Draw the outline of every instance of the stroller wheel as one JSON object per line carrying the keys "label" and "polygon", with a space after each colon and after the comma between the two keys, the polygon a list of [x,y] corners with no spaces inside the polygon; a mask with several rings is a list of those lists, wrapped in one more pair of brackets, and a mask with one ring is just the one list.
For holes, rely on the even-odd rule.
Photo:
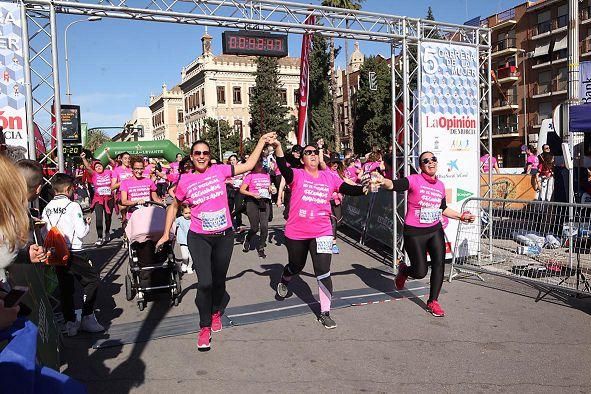
{"label": "stroller wheel", "polygon": [[141,311],[143,311],[146,305],[145,301],[138,301],[138,309]]}
{"label": "stroller wheel", "polygon": [[135,298],[135,293],[133,287],[131,278],[128,273],[125,277],[125,289],[126,299],[129,301],[133,300],[134,296]]}
{"label": "stroller wheel", "polygon": [[175,298],[174,296],[173,303],[173,304],[175,307],[179,305],[180,301],[178,296],[176,296]]}
{"label": "stroller wheel", "polygon": [[174,278],[176,286],[176,297],[178,298],[182,292],[181,279],[179,272],[175,270],[174,274]]}

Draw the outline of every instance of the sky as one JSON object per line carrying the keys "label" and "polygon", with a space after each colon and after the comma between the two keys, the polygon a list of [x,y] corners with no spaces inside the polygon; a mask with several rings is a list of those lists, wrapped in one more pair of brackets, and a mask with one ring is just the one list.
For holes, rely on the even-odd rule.
{"label": "sky", "polygon": [[[158,95],[164,82],[170,88],[180,82],[181,69],[201,54],[201,38],[205,29],[200,26],[123,20],[106,18],[100,21],[77,23],[68,30],[68,50],[72,104],[81,105],[82,121],[88,123],[90,127],[120,126],[131,117],[134,108],[149,105],[150,93]],[[374,12],[421,18],[426,16],[427,8],[431,5],[436,20],[461,24],[477,16],[486,17],[523,3],[523,0],[366,0],[362,6],[362,10]],[[58,40],[60,64],[60,79],[62,103],[67,103],[66,92],[64,50],[64,29],[72,21],[85,18],[70,15],[58,14]],[[361,42],[360,49],[366,55],[381,53],[389,58],[389,48],[386,44]],[[289,56],[299,57],[301,43],[301,35],[289,34]],[[221,28],[209,28],[215,54],[221,54]],[[346,64],[342,50],[336,64]],[[320,4],[320,0],[315,0],[302,3]],[[344,40],[337,40],[337,45],[344,46]],[[350,42],[350,53],[354,43]]]}

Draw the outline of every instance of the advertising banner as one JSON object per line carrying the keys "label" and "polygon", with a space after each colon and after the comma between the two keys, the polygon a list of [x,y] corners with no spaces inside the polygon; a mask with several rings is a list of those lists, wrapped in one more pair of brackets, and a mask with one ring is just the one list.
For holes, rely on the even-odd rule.
{"label": "advertising banner", "polygon": [[64,143],[81,143],[81,126],[80,107],[75,105],[61,105],[61,119],[62,139]]}
{"label": "advertising banner", "polygon": [[[478,52],[476,48],[444,43],[422,43],[420,50],[422,64],[421,71],[420,107],[421,152],[430,151],[438,158],[438,178],[445,184],[447,205],[457,211],[461,211],[462,202],[471,197],[479,197],[479,139],[480,135],[479,114],[479,67]],[[443,217],[443,223],[449,243],[448,250],[452,250],[456,241],[458,222],[454,220],[450,221]],[[479,233],[475,231],[464,231],[463,233]]]}
{"label": "advertising banner", "polygon": [[343,221],[346,225],[354,229],[362,234],[365,229],[366,224],[370,207],[370,199],[366,196],[347,196],[344,200],[342,205]]}
{"label": "advertising banner", "polygon": [[591,61],[585,61],[580,63],[580,67],[579,69],[580,73],[579,78],[580,76],[580,99],[583,104],[591,104]]}
{"label": "advertising banner", "polygon": [[23,59],[22,36],[22,24],[19,4],[0,2],[0,71],[1,75],[0,84],[1,89],[0,96],[0,124],[3,128],[7,146],[19,146],[28,150],[28,139],[26,129],[26,120]]}
{"label": "advertising banner", "polygon": [[[367,223],[366,236],[373,238],[389,248],[393,248],[393,230],[394,222],[393,199],[393,194],[391,191],[383,190],[379,190],[376,196],[371,209],[370,217]],[[399,233],[403,228],[398,228]]]}
{"label": "advertising banner", "polygon": [[[298,120],[297,144],[304,146],[305,144],[304,140],[308,125],[308,106],[309,84],[309,56],[313,38],[313,34],[303,34],[300,64],[300,78],[299,97]],[[305,20],[305,24],[309,24],[311,25],[315,24],[315,15],[311,15]]]}

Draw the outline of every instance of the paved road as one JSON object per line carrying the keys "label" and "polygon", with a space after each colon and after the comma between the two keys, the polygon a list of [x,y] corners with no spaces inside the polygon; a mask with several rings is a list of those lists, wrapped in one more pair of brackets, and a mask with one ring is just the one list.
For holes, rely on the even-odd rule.
{"label": "paved road", "polygon": [[[535,303],[537,291],[529,286],[488,276],[485,282],[462,280],[446,283],[440,300],[447,313],[446,318],[435,318],[425,312],[424,298],[410,297],[377,304],[336,309],[332,314],[339,326],[336,330],[326,330],[315,320],[312,309],[294,317],[229,328],[214,336],[210,353],[197,352],[195,333],[95,350],[91,346],[108,335],[94,337],[85,334],[65,340],[62,370],[86,383],[92,393],[103,393],[284,392],[516,392],[524,393],[591,392],[591,301],[556,295]],[[180,307],[170,308],[165,300],[151,304],[142,312],[124,297],[123,277],[126,252],[116,240],[103,248],[90,251],[96,263],[102,264],[102,283],[98,316],[114,332],[132,321],[148,331],[195,312],[195,275],[183,278],[184,296]],[[228,280],[229,309],[245,306],[281,308],[300,299],[310,302],[318,290],[309,265],[291,299],[283,302],[275,301],[273,286],[286,260],[286,247],[276,244],[281,238],[281,222],[276,220],[271,231],[273,238],[266,261],[259,259],[255,251],[244,253],[236,242]],[[347,242],[347,238],[340,240],[341,254],[334,257],[332,271],[335,291],[366,289],[364,293],[393,292],[392,278],[387,267]],[[416,289],[427,286],[425,281],[409,284]]]}

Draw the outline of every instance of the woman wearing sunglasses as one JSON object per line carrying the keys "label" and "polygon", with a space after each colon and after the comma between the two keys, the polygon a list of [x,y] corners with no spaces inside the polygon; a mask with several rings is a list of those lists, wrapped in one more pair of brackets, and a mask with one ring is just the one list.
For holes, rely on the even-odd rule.
{"label": "woman wearing sunglasses", "polygon": [[145,161],[140,157],[134,157],[130,160],[133,177],[123,180],[120,187],[121,195],[121,202],[123,206],[127,207],[126,214],[126,221],[130,218],[132,213],[139,207],[143,205],[148,201],[162,202],[157,193],[157,189],[155,184],[150,177],[145,176]]}
{"label": "woman wearing sunglasses", "polygon": [[289,210],[289,214],[285,228],[285,242],[288,252],[288,263],[284,268],[280,282],[277,287],[277,294],[284,299],[288,293],[288,285],[293,276],[299,274],[304,267],[309,252],[312,259],[314,271],[318,283],[321,312],[317,319],[326,329],[332,329],[338,327],[330,315],[331,300],[333,288],[330,273],[331,260],[333,251],[333,231],[331,221],[331,205],[330,201],[333,193],[341,193],[347,195],[360,195],[364,193],[362,186],[346,184],[337,174],[327,170],[320,170],[319,166],[322,162],[321,152],[313,145],[308,145],[303,149],[302,158],[303,168],[288,167],[280,142],[275,140],[275,150],[277,157],[277,163],[286,182],[291,187],[291,200]]}
{"label": "woman wearing sunglasses", "polygon": [[200,328],[197,347],[201,351],[210,350],[211,332],[218,332],[222,330],[222,302],[225,292],[226,275],[228,270],[233,249],[234,237],[232,226],[231,211],[228,204],[225,182],[227,178],[252,170],[259,159],[266,143],[272,143],[276,137],[276,133],[267,133],[260,138],[254,150],[246,162],[233,165],[211,165],[210,145],[204,140],[196,141],[190,149],[195,172],[184,174],[179,180],[175,190],[175,198],[167,212],[164,235],[156,245],[161,245],[169,240],[169,234],[179,208],[183,202],[191,206],[191,222],[187,240],[188,247],[198,279],[197,292],[195,301],[199,312]]}
{"label": "woman wearing sunglasses", "polygon": [[[427,274],[429,265],[431,266],[430,287],[430,296],[427,303],[427,309],[435,317],[444,317],[444,312],[438,302],[438,297],[442,286],[444,274],[445,246],[445,237],[442,222],[442,215],[448,218],[460,220],[464,222],[473,222],[476,217],[467,212],[460,214],[446,205],[445,188],[442,182],[436,177],[437,169],[437,159],[432,152],[423,152],[419,158],[421,173],[391,181],[378,174],[377,183],[386,189],[398,192],[408,191],[407,200],[407,210],[404,229],[404,247],[410,261],[410,266],[400,262],[395,282],[397,290],[403,289],[406,281],[409,276],[415,279],[423,279]],[[430,262],[426,259],[430,256]]]}

